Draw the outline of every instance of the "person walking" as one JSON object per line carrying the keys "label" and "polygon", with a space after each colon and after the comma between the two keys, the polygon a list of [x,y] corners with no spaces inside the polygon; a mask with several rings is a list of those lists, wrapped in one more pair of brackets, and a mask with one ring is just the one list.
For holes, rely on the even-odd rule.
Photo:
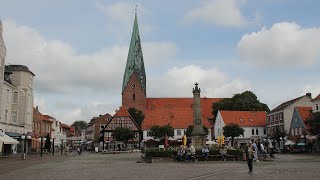
{"label": "person walking", "polygon": [[208,159],[209,154],[209,150],[207,146],[204,146],[202,150],[202,153],[205,161],[209,160]]}
{"label": "person walking", "polygon": [[253,142],[249,141],[248,146],[246,149],[246,155],[247,163],[249,168],[249,172],[247,172],[251,175],[252,175],[253,169],[253,157],[255,152],[254,150],[254,146],[253,148],[252,143]]}
{"label": "person walking", "polygon": [[253,160],[256,162],[259,162],[258,157],[258,147],[255,141],[252,145],[254,149],[254,156]]}

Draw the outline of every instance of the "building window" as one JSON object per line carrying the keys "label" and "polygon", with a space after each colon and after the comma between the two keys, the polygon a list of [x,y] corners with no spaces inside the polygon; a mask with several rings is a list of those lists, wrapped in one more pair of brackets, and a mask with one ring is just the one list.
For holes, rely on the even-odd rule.
{"label": "building window", "polygon": [[17,123],[17,111],[12,111],[12,123],[15,124]]}
{"label": "building window", "polygon": [[270,122],[270,117],[268,115],[267,119],[267,123],[269,126]]}
{"label": "building window", "polygon": [[300,126],[299,131],[299,135],[302,135],[302,128]]}
{"label": "building window", "polygon": [[8,110],[5,110],[5,113],[4,122],[7,122],[8,118]]}
{"label": "building window", "polygon": [[298,135],[298,128],[295,128],[295,135]]}
{"label": "building window", "polygon": [[133,101],[135,101],[135,94],[133,94]]}
{"label": "building window", "polygon": [[18,104],[18,92],[14,92],[13,95],[13,104]]}
{"label": "building window", "polygon": [[177,136],[181,136],[181,130],[177,130]]}
{"label": "building window", "polygon": [[139,133],[137,131],[135,134],[136,139],[139,135]]}
{"label": "building window", "polygon": [[254,129],[252,129],[252,135],[254,135]]}
{"label": "building window", "polygon": [[296,117],[294,119],[295,123],[299,122],[298,121]]}
{"label": "building window", "polygon": [[294,133],[294,128],[291,128],[291,134],[293,137]]}
{"label": "building window", "polygon": [[319,107],[317,103],[316,106],[316,110],[319,110]]}
{"label": "building window", "polygon": [[100,128],[100,130],[103,130],[104,129],[104,125],[101,125]]}
{"label": "building window", "polygon": [[259,132],[257,128],[256,131],[256,135],[259,135]]}

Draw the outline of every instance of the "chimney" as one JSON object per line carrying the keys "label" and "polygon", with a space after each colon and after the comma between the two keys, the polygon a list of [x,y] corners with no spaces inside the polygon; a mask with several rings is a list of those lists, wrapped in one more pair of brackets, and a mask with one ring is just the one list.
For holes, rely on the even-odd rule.
{"label": "chimney", "polygon": [[39,112],[38,107],[37,105],[36,107],[36,111]]}
{"label": "chimney", "polygon": [[305,96],[312,98],[311,95],[311,93],[309,92],[305,94],[307,95]]}

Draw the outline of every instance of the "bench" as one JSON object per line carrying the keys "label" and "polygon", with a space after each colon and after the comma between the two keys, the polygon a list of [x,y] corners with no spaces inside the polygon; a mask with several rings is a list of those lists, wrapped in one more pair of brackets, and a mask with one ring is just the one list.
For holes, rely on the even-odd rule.
{"label": "bench", "polygon": [[[221,156],[219,155],[209,155],[208,157],[208,161],[219,161],[221,160]],[[203,155],[202,155],[197,154],[192,156],[192,161],[198,161],[196,160],[204,161],[204,159]],[[225,157],[226,161],[235,161],[235,155],[226,155]],[[171,155],[171,159],[172,158],[174,162],[178,161],[178,156],[176,155]],[[185,161],[185,156],[183,156],[181,161]]]}

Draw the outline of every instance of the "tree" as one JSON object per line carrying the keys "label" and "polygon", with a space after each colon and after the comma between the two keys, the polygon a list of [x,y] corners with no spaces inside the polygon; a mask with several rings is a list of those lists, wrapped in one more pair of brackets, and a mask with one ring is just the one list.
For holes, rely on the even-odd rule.
{"label": "tree", "polygon": [[[191,134],[193,130],[193,126],[191,125],[189,125],[186,131],[186,135],[187,137],[191,137]],[[206,134],[210,133],[209,132],[209,129],[207,127],[203,126],[203,128]]]}
{"label": "tree", "polygon": [[260,102],[257,98],[257,97],[253,92],[249,91],[246,91],[240,94],[236,94],[231,98],[227,98],[215,103],[213,103],[212,112],[213,115],[216,116],[219,109],[220,110],[228,110],[247,111],[264,111],[268,112],[270,111],[269,107],[265,104]]}
{"label": "tree", "polygon": [[287,134],[283,131],[279,129],[281,128],[275,128],[275,130],[272,135],[270,139],[277,141],[275,142],[280,142],[280,139],[285,137],[286,135]]}
{"label": "tree", "polygon": [[47,149],[50,153],[51,143],[49,133],[46,137],[45,145],[45,149]]}
{"label": "tree", "polygon": [[306,126],[307,124],[309,128],[308,131],[313,135],[318,135],[319,138],[320,136],[320,112],[313,112],[315,113],[310,113],[310,115],[306,122]]}
{"label": "tree", "polygon": [[223,127],[223,135],[226,137],[231,137],[231,143],[233,146],[234,138],[235,137],[239,137],[237,136],[243,135],[244,131],[243,127],[242,129],[238,124],[236,124],[231,123]]}
{"label": "tree", "polygon": [[74,130],[80,131],[86,128],[87,124],[87,122],[82,120],[78,121],[72,122],[74,123],[70,126],[72,126],[76,129]]}
{"label": "tree", "polygon": [[134,108],[130,107],[128,110],[128,111],[132,118],[133,118],[140,128],[141,128],[141,125],[145,117],[142,111],[138,110],[137,110]]}
{"label": "tree", "polygon": [[127,144],[128,140],[136,138],[135,137],[135,133],[131,130],[127,128],[121,127],[117,127],[113,132],[113,137],[118,141],[123,141],[126,147],[127,147]]}
{"label": "tree", "polygon": [[172,126],[171,125],[167,125],[163,126],[153,125],[155,126],[152,126],[149,133],[150,133],[150,135],[156,139],[160,139],[162,141],[164,138],[166,134],[169,137],[173,137],[174,135],[174,130]]}

